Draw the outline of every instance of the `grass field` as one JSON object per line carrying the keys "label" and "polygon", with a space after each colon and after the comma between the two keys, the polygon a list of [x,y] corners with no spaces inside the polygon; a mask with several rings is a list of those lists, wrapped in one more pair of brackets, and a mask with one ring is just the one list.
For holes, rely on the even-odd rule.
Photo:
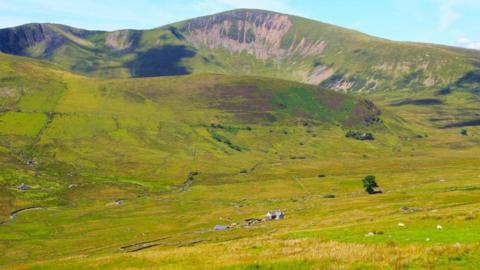
{"label": "grass field", "polygon": [[[479,136],[477,127],[440,128],[444,125],[475,117],[474,102],[466,103],[473,95],[461,92],[442,98],[444,105],[391,105],[406,98],[401,92],[388,98],[373,96],[378,108],[362,99],[303,84],[265,78],[214,75],[114,80],[94,79],[68,73],[46,63],[0,54],[0,82],[2,111],[0,118],[0,269],[393,269],[478,269],[480,233]],[[284,220],[263,222],[250,226],[241,225],[246,218],[262,218],[270,210],[283,210],[286,216]],[[370,174],[375,175],[383,193],[369,196],[363,189],[361,179]],[[348,130],[374,133],[375,141],[362,141],[344,137]],[[439,112],[460,116],[432,122],[431,117]],[[222,231],[213,231],[214,226],[236,224],[234,228]],[[458,109],[459,103],[471,107],[471,111]],[[30,187],[24,191],[17,188],[23,183]],[[462,128],[469,130],[467,136],[460,134]]]}

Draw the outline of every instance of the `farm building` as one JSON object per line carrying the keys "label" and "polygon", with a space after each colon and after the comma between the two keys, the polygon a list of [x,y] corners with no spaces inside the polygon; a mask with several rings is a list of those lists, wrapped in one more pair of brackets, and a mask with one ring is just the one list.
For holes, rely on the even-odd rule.
{"label": "farm building", "polygon": [[284,219],[285,214],[281,211],[269,211],[266,215],[265,220],[277,220]]}

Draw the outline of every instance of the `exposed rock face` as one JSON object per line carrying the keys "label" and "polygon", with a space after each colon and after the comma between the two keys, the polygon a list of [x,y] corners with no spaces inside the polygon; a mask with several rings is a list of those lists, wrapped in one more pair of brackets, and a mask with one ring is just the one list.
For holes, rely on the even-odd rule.
{"label": "exposed rock face", "polygon": [[351,88],[355,82],[349,81],[347,79],[343,79],[338,81],[331,86],[332,89],[336,90],[345,91],[345,92]]}
{"label": "exposed rock face", "polygon": [[30,24],[13,28],[1,29],[0,32],[0,51],[11,54],[24,54],[24,50],[37,45],[42,42],[55,43],[55,39],[51,39],[52,34],[52,30],[44,25],[40,24]]}
{"label": "exposed rock face", "polygon": [[333,70],[327,66],[320,65],[316,67],[303,79],[303,82],[310,84],[318,85],[319,84],[334,74],[334,70]]}
{"label": "exposed rock face", "polygon": [[305,39],[295,40],[289,44],[282,42],[284,37],[288,32],[292,23],[287,15],[280,14],[263,11],[233,11],[212,16],[195,19],[188,22],[180,30],[185,33],[185,38],[197,47],[205,47],[210,49],[219,48],[223,48],[231,52],[237,53],[244,51],[255,56],[257,59],[265,59],[273,57],[277,59],[296,53],[303,55],[309,55],[321,53],[327,44],[322,41],[316,41],[312,42]]}
{"label": "exposed rock face", "polygon": [[133,44],[133,40],[131,38],[130,31],[128,30],[118,30],[120,31],[116,31],[108,33],[106,37],[105,44],[108,47],[116,51],[122,51],[127,50],[131,48]]}
{"label": "exposed rock face", "polygon": [[327,80],[322,82],[322,84],[326,87],[333,89],[333,90],[346,92],[347,91],[353,87],[355,82],[349,79],[348,77],[341,74],[334,74]]}
{"label": "exposed rock face", "polygon": [[[6,53],[10,54],[31,56],[38,57],[42,57],[48,54],[68,41],[72,41],[82,45],[91,45],[85,40],[82,38],[96,32],[92,31],[88,31],[60,25],[42,24],[27,24],[21,26],[10,28],[0,29],[0,51]],[[30,52],[29,49],[33,48]]]}

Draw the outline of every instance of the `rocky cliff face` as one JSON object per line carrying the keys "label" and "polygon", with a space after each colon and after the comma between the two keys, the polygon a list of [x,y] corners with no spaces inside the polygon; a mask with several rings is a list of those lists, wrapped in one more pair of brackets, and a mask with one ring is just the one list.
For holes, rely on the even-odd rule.
{"label": "rocky cliff face", "polygon": [[23,54],[25,50],[47,40],[47,37],[50,36],[50,29],[41,24],[30,24],[13,28],[3,29],[0,30],[0,40],[3,42],[0,42],[0,51],[11,54]]}
{"label": "rocky cliff face", "polygon": [[279,59],[297,53],[303,55],[312,55],[321,53],[327,44],[323,41],[316,41],[312,42],[302,38],[289,44],[284,43],[284,39],[292,25],[288,15],[281,14],[262,11],[246,11],[234,11],[196,19],[187,22],[181,29],[185,34],[186,39],[198,48],[203,47],[210,49],[222,48],[234,53],[242,52],[243,51],[253,55],[260,59],[274,58]]}
{"label": "rocky cliff face", "polygon": [[[78,29],[61,25],[43,24],[28,24],[12,28],[0,29],[0,51],[4,53],[38,57],[43,57],[48,55],[48,54],[68,41],[81,41],[84,39],[82,38],[96,32]],[[78,43],[82,45],[81,42],[76,42]]]}
{"label": "rocky cliff face", "polygon": [[110,32],[106,35],[105,44],[107,47],[115,51],[126,51],[132,49],[138,38],[138,34],[136,31],[130,30],[120,30],[118,31]]}

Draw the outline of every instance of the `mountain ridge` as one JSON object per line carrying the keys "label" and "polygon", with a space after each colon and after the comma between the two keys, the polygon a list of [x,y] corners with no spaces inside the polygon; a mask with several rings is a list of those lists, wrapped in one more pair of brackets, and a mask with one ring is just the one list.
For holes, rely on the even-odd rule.
{"label": "mountain ridge", "polygon": [[6,30],[27,27],[35,25],[46,26],[55,26],[63,28],[68,28],[73,30],[77,30],[95,33],[112,33],[126,31],[148,31],[162,29],[171,26],[189,22],[195,20],[202,19],[225,14],[241,12],[257,12],[275,14],[306,20],[326,26],[338,28],[346,31],[353,32],[357,34],[377,40],[381,40],[389,42],[404,43],[408,43],[414,45],[423,45],[429,47],[443,47],[448,50],[458,50],[475,54],[480,52],[479,50],[438,43],[419,42],[411,41],[402,41],[375,36],[352,28],[351,28],[315,20],[310,18],[291,14],[261,9],[253,9],[239,8],[201,16],[170,23],[156,27],[148,28],[123,28],[111,30],[93,29],[89,29],[72,26],[60,23],[44,22],[32,22],[9,27],[0,28],[0,30]]}
{"label": "mountain ridge", "polygon": [[282,78],[312,84],[319,84],[339,91],[358,92],[363,93],[404,89],[419,90],[433,88],[439,89],[453,85],[465,75],[478,69],[480,52],[466,49],[433,44],[393,41],[375,37],[353,30],[297,16],[262,10],[238,9],[200,17],[146,30],[90,31],[57,24],[29,24],[12,28],[0,29],[0,51],[47,60],[74,72],[101,77],[142,77],[204,73],[248,75]]}

